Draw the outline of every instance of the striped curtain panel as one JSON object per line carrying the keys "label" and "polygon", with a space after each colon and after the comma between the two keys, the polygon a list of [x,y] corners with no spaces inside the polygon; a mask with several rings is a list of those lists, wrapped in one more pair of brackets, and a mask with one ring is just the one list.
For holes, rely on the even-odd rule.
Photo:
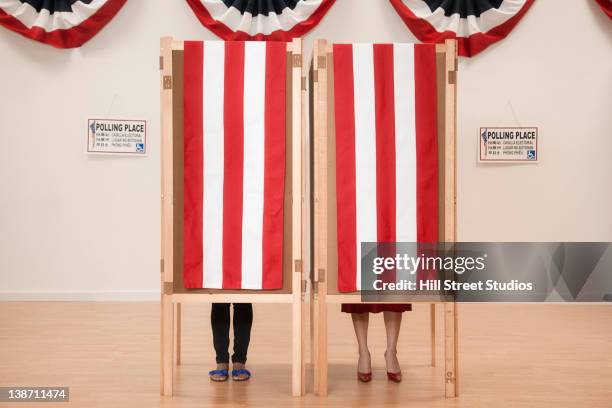
{"label": "striped curtain panel", "polygon": [[389,44],[360,44],[350,45],[338,44],[333,46],[335,119],[336,127],[336,173],[338,252],[338,290],[342,292],[361,290],[361,242],[436,242],[438,238],[438,194],[436,74],[435,45]]}
{"label": "striped curtain panel", "polygon": [[183,258],[184,287],[189,288],[251,289],[280,289],[282,285],[283,213],[285,158],[285,109],[286,43],[244,42],[185,42],[184,58],[184,253]]}

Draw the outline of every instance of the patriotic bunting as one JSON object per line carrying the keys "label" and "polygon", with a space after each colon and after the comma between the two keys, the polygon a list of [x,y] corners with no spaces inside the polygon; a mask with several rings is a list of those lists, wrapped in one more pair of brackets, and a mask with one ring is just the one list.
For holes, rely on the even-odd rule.
{"label": "patriotic bunting", "polygon": [[285,159],[285,106],[286,42],[185,42],[184,64],[184,284],[187,288],[255,289],[278,289],[282,287],[283,212]]}
{"label": "patriotic bunting", "polygon": [[492,44],[506,37],[532,5],[534,0],[390,0],[395,9],[411,31],[421,42],[432,43],[442,42],[446,39],[455,37],[458,41],[460,55],[471,57],[482,51]]}
{"label": "patriotic bunting", "polygon": [[611,19],[612,19],[612,0],[596,0],[603,12]]}
{"label": "patriotic bunting", "polygon": [[335,0],[195,0],[186,0],[202,24],[224,40],[264,40],[289,41],[294,38],[302,36],[318,24]]}
{"label": "patriotic bunting", "polygon": [[73,48],[78,47],[93,37],[110,21],[126,2],[126,0],[0,0],[0,24],[11,30],[31,39],[51,45],[57,48]]}
{"label": "patriotic bunting", "polygon": [[438,218],[438,191],[435,45],[391,44],[365,44],[345,45],[333,46],[336,140],[336,175],[338,262],[338,290],[342,292],[361,290],[361,242],[437,242]]}

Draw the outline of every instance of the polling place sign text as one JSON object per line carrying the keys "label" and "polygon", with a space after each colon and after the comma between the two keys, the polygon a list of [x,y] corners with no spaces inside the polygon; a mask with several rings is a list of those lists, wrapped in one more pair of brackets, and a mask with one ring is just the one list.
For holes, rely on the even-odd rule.
{"label": "polling place sign text", "polygon": [[87,153],[117,154],[146,155],[147,151],[146,128],[146,121],[142,120],[102,119],[88,119],[88,130]]}
{"label": "polling place sign text", "polygon": [[538,162],[538,128],[534,127],[481,127],[479,133],[479,162]]}

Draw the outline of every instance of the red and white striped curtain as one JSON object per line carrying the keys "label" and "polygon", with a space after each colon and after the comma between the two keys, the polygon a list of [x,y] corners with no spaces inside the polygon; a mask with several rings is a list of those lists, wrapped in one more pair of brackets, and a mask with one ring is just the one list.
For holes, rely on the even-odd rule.
{"label": "red and white striped curtain", "polygon": [[435,45],[389,44],[357,44],[353,45],[333,45],[336,140],[336,175],[338,250],[338,291],[349,292],[361,289],[361,242],[436,242],[438,238],[438,194],[436,74]]}
{"label": "red and white striped curtain", "polygon": [[283,214],[285,158],[285,107],[286,43],[244,42],[185,42],[184,58],[184,284],[187,288],[255,289],[280,289],[282,285]]}

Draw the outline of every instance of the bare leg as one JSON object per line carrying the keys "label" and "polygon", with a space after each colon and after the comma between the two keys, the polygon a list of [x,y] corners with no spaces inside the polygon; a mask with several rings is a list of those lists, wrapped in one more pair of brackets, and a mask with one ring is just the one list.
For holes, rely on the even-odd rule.
{"label": "bare leg", "polygon": [[401,372],[400,364],[397,358],[397,346],[401,324],[402,314],[401,312],[384,311],[384,318],[387,340],[387,348],[385,354],[385,356],[387,371],[393,373],[397,373]]}
{"label": "bare leg", "polygon": [[352,318],[359,349],[358,372],[363,373],[371,373],[371,358],[367,343],[367,336],[369,320],[369,313],[352,313]]}

